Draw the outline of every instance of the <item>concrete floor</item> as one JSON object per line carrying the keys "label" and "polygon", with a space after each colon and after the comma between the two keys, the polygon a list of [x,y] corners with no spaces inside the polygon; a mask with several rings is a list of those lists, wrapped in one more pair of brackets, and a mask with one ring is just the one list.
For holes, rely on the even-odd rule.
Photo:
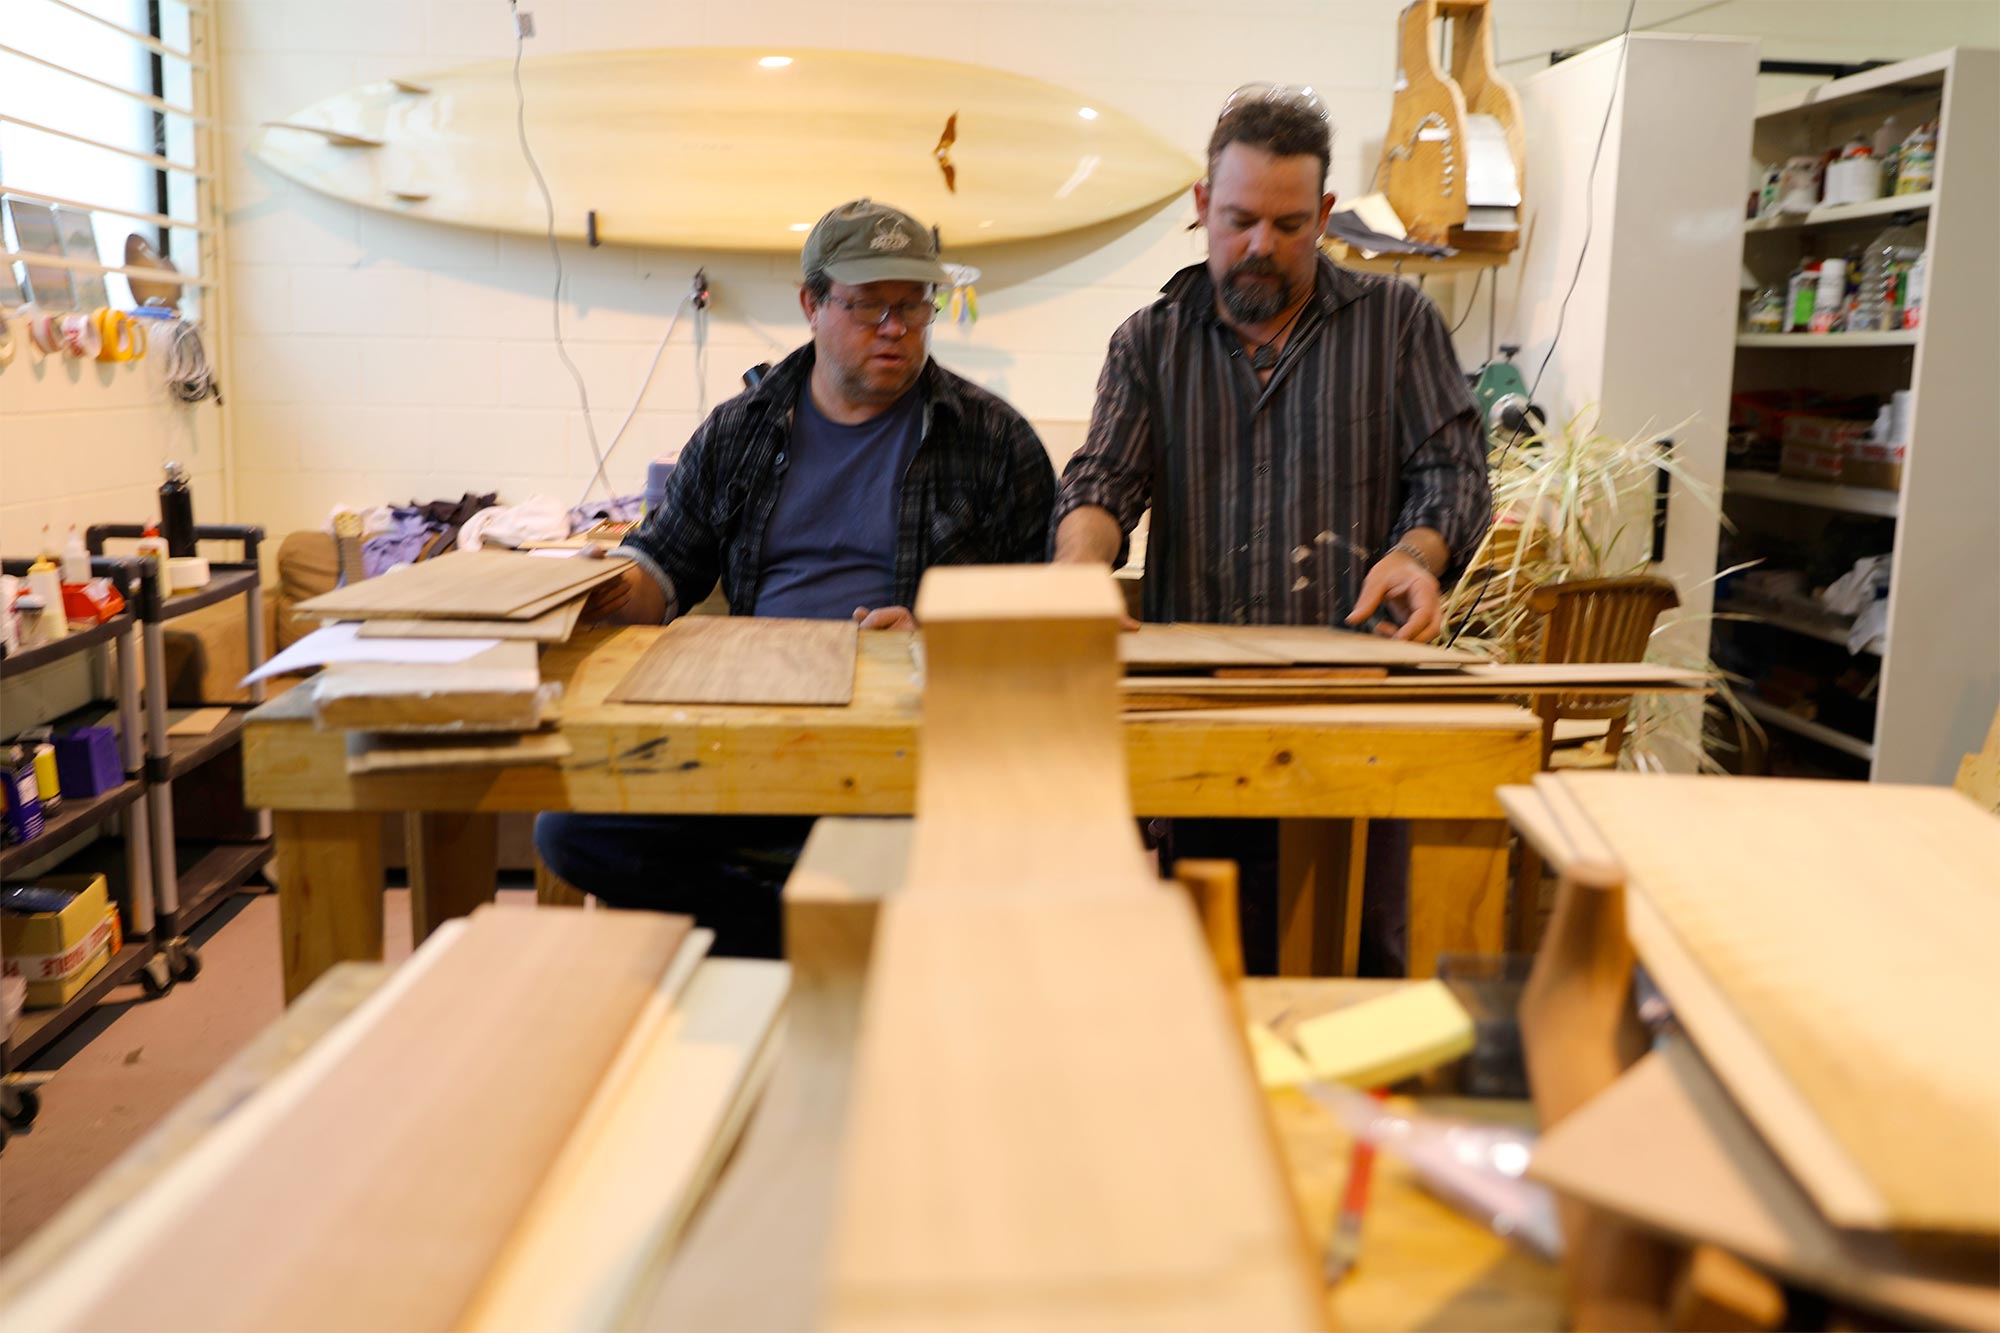
{"label": "concrete floor", "polygon": [[[194,933],[204,968],[196,981],[180,984],[159,1000],[147,1001],[137,984],[114,990],[87,1019],[32,1063],[27,1075],[39,1088],[43,1107],[33,1126],[11,1138],[0,1158],[0,1257],[10,1252],[283,1010],[276,895],[265,892],[237,895],[212,914]],[[386,956],[393,961],[409,955],[408,890],[390,889],[385,904]],[[502,897],[532,901],[531,893],[509,892]]]}

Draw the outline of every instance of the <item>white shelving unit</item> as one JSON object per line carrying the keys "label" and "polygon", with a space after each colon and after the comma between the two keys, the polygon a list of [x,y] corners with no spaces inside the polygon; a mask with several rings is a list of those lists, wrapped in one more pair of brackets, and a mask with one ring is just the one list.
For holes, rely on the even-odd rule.
{"label": "white shelving unit", "polygon": [[[1732,470],[1724,478],[1724,508],[1746,544],[1831,555],[1834,533],[1852,534],[1856,516],[1881,520],[1880,549],[1892,555],[1888,627],[1875,688],[1872,738],[1821,719],[1807,720],[1746,692],[1742,703],[1776,735],[1802,739],[1827,768],[1879,781],[1949,783],[1962,753],[1976,751],[2000,701],[2000,243],[2000,51],[1956,48],[1824,84],[1765,107],[1753,122],[1753,160],[1766,164],[1837,147],[1857,134],[1871,134],[1892,111],[1909,127],[1934,117],[1940,121],[1934,189],[1743,225],[1743,267],[1761,285],[1779,285],[1801,257],[1845,256],[1890,225],[1916,226],[1926,237],[1928,280],[1920,328],[1855,334],[1739,334],[1736,339],[1736,390],[1814,388],[1882,399],[1901,388],[1913,391],[1912,436],[1899,492]],[[1799,617],[1763,614],[1804,671],[1813,663],[1869,672],[1876,658],[1830,656],[1825,644],[1845,641],[1824,624]],[[1717,619],[1713,647],[1720,658],[1743,632],[1741,621]]]}

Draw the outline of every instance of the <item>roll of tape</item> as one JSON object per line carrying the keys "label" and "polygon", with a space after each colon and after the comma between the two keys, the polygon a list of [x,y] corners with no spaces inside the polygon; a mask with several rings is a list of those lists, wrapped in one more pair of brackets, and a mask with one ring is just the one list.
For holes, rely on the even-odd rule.
{"label": "roll of tape", "polygon": [[96,356],[99,360],[109,362],[125,362],[135,360],[144,355],[146,344],[145,328],[123,311],[100,307],[90,318],[98,334],[101,346]]}
{"label": "roll of tape", "polygon": [[60,323],[63,350],[72,358],[88,359],[97,357],[102,349],[102,337],[91,316],[80,314],[69,314],[61,317]]}
{"label": "roll of tape", "polygon": [[54,315],[39,314],[32,317],[29,323],[30,339],[36,348],[45,355],[53,355],[62,350],[63,341],[60,318]]}
{"label": "roll of tape", "polygon": [[209,562],[205,558],[197,556],[169,557],[168,568],[173,591],[178,592],[195,590],[207,586],[211,578]]}

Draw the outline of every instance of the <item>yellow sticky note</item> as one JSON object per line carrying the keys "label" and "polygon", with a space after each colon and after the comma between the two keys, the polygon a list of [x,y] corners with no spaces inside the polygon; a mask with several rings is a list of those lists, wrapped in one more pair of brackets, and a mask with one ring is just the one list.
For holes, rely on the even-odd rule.
{"label": "yellow sticky note", "polygon": [[1262,1023],[1252,1023],[1246,1026],[1250,1047],[1260,1084],[1267,1089],[1297,1086],[1312,1079],[1311,1071],[1296,1050]]}
{"label": "yellow sticky note", "polygon": [[1472,1050],[1475,1031],[1470,1017],[1443,983],[1435,980],[1404,987],[1382,998],[1355,1005],[1297,1024],[1296,1040],[1314,1077],[1358,1088],[1383,1087],[1445,1063]]}

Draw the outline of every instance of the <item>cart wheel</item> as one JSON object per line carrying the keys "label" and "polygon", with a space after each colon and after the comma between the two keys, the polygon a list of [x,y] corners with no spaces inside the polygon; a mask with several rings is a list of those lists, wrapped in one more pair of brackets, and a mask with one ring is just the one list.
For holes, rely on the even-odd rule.
{"label": "cart wheel", "polygon": [[13,1105],[4,1116],[0,1116],[0,1123],[10,1130],[25,1128],[35,1120],[41,1108],[38,1089],[22,1086],[14,1089]]}
{"label": "cart wheel", "polygon": [[193,945],[183,943],[170,951],[169,959],[174,979],[182,981],[192,981],[198,977],[202,969],[202,961],[198,951]]}
{"label": "cart wheel", "polygon": [[172,989],[174,982],[170,961],[165,954],[158,954],[149,959],[140,972],[139,979],[148,998],[155,999],[162,997]]}

